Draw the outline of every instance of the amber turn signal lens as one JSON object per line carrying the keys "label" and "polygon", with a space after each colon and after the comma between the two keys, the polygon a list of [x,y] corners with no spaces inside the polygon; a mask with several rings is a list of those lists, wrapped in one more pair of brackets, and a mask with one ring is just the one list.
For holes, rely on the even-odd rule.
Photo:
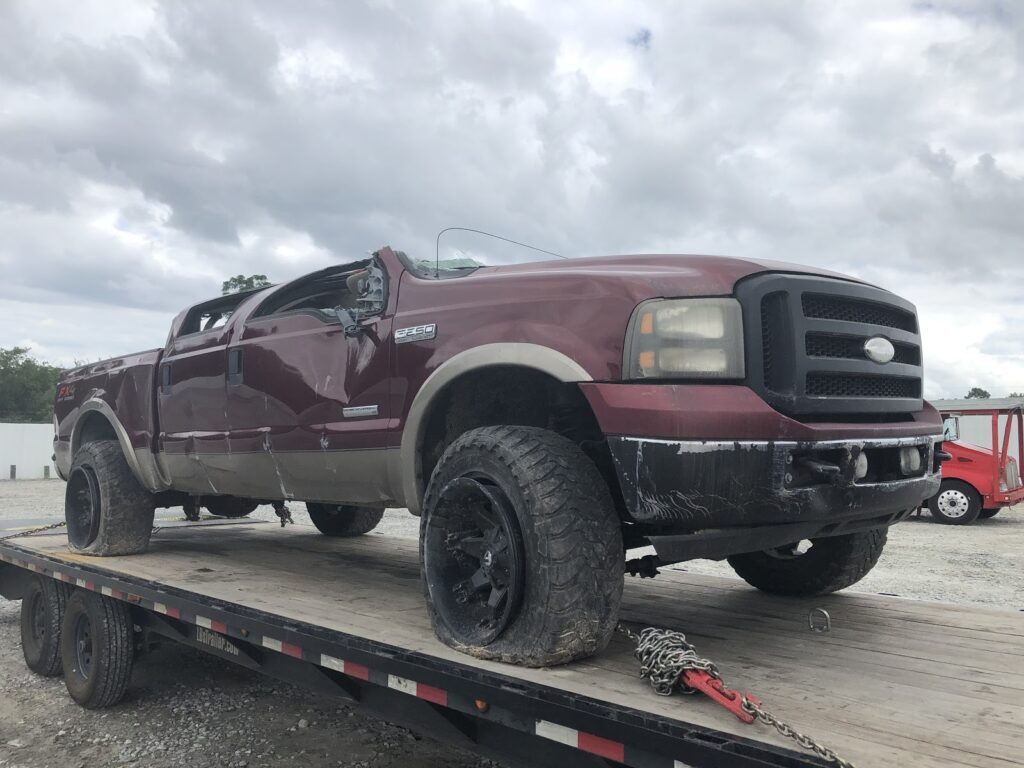
{"label": "amber turn signal lens", "polygon": [[644,351],[639,354],[638,361],[639,367],[642,369],[651,369],[655,367],[655,351]]}
{"label": "amber turn signal lens", "polygon": [[474,704],[476,708],[479,712],[483,713],[487,712],[489,708],[489,704],[486,701],[479,699],[474,700]]}
{"label": "amber turn signal lens", "polygon": [[642,316],[640,324],[640,333],[647,335],[652,334],[654,330],[653,313],[648,312]]}

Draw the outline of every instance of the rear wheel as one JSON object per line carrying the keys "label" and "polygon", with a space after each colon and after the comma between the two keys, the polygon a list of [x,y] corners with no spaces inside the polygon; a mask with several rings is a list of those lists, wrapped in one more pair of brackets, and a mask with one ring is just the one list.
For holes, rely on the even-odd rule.
{"label": "rear wheel", "polygon": [[374,529],[381,520],[385,510],[380,507],[369,507],[350,505],[334,505],[318,503],[306,503],[307,511],[315,527],[322,533],[329,536],[348,537],[363,535]]}
{"label": "rear wheel", "polygon": [[993,508],[982,509],[978,516],[978,519],[988,519],[993,517],[997,515],[1001,510],[1001,508],[997,507]]}
{"label": "rear wheel", "polygon": [[61,656],[66,686],[71,697],[82,706],[91,709],[107,707],[117,703],[123,696],[129,684],[134,658],[134,627],[128,607],[124,603],[97,594],[76,590],[68,600],[61,635]]}
{"label": "rear wheel", "polygon": [[68,589],[65,584],[47,577],[37,576],[30,581],[22,598],[20,622],[23,653],[27,666],[33,671],[46,677],[61,674],[60,640]]}
{"label": "rear wheel", "polygon": [[727,561],[737,574],[751,585],[765,592],[793,596],[813,596],[827,594],[846,588],[863,578],[877,563],[887,538],[887,528],[877,529],[795,543],[789,546],[758,552],[730,556]]}
{"label": "rear wheel", "polygon": [[68,476],[65,498],[65,512],[69,544],[73,551],[94,555],[122,555],[143,552],[147,548],[152,530],[155,506],[153,496],[145,490],[132,473],[117,441],[96,441],[84,445],[77,451]]}
{"label": "rear wheel", "polygon": [[434,469],[426,492],[420,534],[421,560],[425,591],[435,633],[445,644],[474,656],[533,666],[551,666],[596,653],[607,645],[616,624],[623,586],[624,556],[620,522],[601,474],[577,445],[558,435],[538,428],[505,426],[470,430],[449,446]]}
{"label": "rear wheel", "polygon": [[972,523],[980,516],[982,501],[980,494],[973,487],[962,481],[951,479],[944,479],[941,483],[939,492],[929,500],[928,505],[932,515],[939,523],[954,525],[967,525]]}

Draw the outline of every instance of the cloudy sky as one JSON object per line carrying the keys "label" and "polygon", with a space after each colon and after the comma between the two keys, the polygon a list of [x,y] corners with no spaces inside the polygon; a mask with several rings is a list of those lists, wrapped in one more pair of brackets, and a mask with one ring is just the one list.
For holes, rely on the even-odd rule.
{"label": "cloudy sky", "polygon": [[261,271],[277,281],[390,244],[414,254],[432,255],[436,231],[451,225],[482,227],[571,255],[659,251],[724,254],[794,261],[851,273],[900,293],[918,304],[925,334],[928,396],[957,396],[977,384],[999,396],[1024,386],[1024,5],[1016,2],[769,2],[559,3],[546,0],[506,2],[107,2],[3,1],[0,16],[0,346],[30,345],[39,357],[65,363],[162,345],[171,316],[190,302],[217,294],[225,276]]}

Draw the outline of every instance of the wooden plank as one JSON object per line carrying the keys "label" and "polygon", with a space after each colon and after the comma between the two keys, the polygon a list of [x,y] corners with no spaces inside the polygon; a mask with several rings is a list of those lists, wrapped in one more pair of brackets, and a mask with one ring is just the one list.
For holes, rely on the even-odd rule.
{"label": "wooden plank", "polygon": [[[862,765],[900,766],[917,765],[1007,766],[1020,762],[1024,733],[1024,616],[1013,612],[916,602],[898,598],[846,594],[806,601],[765,596],[733,580],[667,570],[655,580],[628,580],[622,611],[624,620],[682,629],[703,653],[717,662],[730,685],[761,695],[768,709]],[[308,529],[251,525],[204,529],[178,528],[161,530],[147,555],[102,559],[68,555],[62,535],[38,537],[22,541],[41,551],[108,570],[255,607],[275,615],[389,643],[463,665],[492,670],[612,703],[785,746],[792,746],[763,726],[744,726],[711,702],[698,697],[656,697],[638,674],[628,641],[617,636],[608,650],[592,659],[550,670],[530,670],[473,659],[446,648],[434,639],[422,599],[415,541],[372,535],[350,540],[328,539]],[[819,635],[806,630],[806,611],[819,604],[833,615],[834,631]]]}

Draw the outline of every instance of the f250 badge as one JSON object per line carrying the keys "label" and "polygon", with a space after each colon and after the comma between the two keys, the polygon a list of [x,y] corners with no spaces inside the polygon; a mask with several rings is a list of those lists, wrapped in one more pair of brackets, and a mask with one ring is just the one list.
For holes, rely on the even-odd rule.
{"label": "f250 badge", "polygon": [[436,323],[431,323],[395,330],[394,337],[396,343],[404,343],[434,339],[436,335]]}

